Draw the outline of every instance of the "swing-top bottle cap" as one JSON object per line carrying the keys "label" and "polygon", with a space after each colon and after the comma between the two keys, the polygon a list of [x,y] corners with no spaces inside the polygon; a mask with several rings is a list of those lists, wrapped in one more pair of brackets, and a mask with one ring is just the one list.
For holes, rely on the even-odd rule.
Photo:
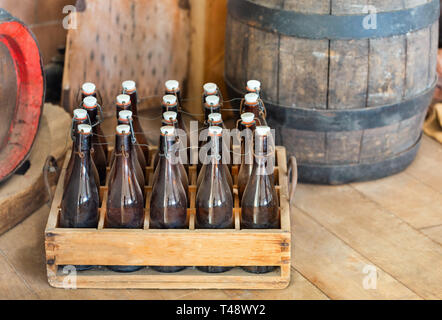
{"label": "swing-top bottle cap", "polygon": [[241,115],[241,119],[243,123],[250,123],[254,122],[255,117],[254,113],[247,112],[242,114]]}
{"label": "swing-top bottle cap", "polygon": [[122,94],[117,96],[117,103],[118,105],[122,105],[125,106],[130,104],[130,96],[125,94]]}
{"label": "swing-top bottle cap", "polygon": [[255,93],[249,93],[245,95],[245,99],[246,103],[251,104],[256,104],[258,102],[259,96]]}
{"label": "swing-top bottle cap", "polygon": [[161,130],[161,134],[165,136],[170,136],[174,135],[175,131],[175,128],[172,126],[164,126],[159,130]]}
{"label": "swing-top bottle cap", "polygon": [[92,127],[89,125],[85,124],[81,124],[77,126],[78,133],[85,134],[90,134],[92,131]]}
{"label": "swing-top bottle cap", "polygon": [[173,106],[177,104],[177,97],[174,95],[165,95],[163,98],[163,100],[164,104],[168,105]]}
{"label": "swing-top bottle cap", "polygon": [[123,110],[119,112],[119,119],[124,120],[129,120],[131,119],[133,114],[132,111],[128,110]]}
{"label": "swing-top bottle cap", "polygon": [[130,126],[128,125],[119,125],[116,127],[116,131],[118,135],[129,135],[131,132]]}
{"label": "swing-top bottle cap", "polygon": [[87,119],[87,111],[84,109],[76,109],[73,111],[74,117],[74,119],[77,120],[83,120]]}
{"label": "swing-top bottle cap", "polygon": [[257,135],[264,136],[269,134],[270,132],[270,127],[266,126],[258,126],[257,125],[256,130]]}
{"label": "swing-top bottle cap", "polygon": [[249,80],[247,83],[247,90],[255,92],[260,90],[261,88],[261,82],[257,80]]}
{"label": "swing-top bottle cap", "polygon": [[171,121],[169,120],[176,121],[177,119],[177,113],[173,111],[168,111],[163,113],[163,119],[167,121]]}
{"label": "swing-top bottle cap", "polygon": [[96,90],[96,85],[90,82],[87,82],[82,85],[82,90],[84,94],[89,94],[87,95],[94,94]]}
{"label": "swing-top bottle cap", "polygon": [[214,83],[208,83],[204,84],[203,88],[205,93],[208,94],[214,94],[216,93],[218,88],[216,84]]}
{"label": "swing-top bottle cap", "polygon": [[132,92],[136,90],[136,85],[135,81],[131,80],[127,80],[127,81],[122,82],[122,86],[124,91],[128,92]]}
{"label": "swing-top bottle cap", "polygon": [[206,104],[210,106],[218,106],[220,102],[220,98],[218,96],[212,95],[207,97],[206,98]]}
{"label": "swing-top bottle cap", "polygon": [[84,98],[83,102],[83,106],[86,108],[90,109],[91,108],[95,108],[97,105],[97,99],[95,97],[91,96]]}
{"label": "swing-top bottle cap", "polygon": [[169,92],[175,92],[179,90],[179,86],[180,86],[179,82],[176,80],[167,80],[165,84],[166,90]]}
{"label": "swing-top bottle cap", "polygon": [[212,136],[221,136],[222,134],[222,130],[224,130],[220,127],[216,126],[213,126],[209,127],[209,135]]}
{"label": "swing-top bottle cap", "polygon": [[219,113],[212,113],[210,114],[209,114],[208,118],[210,122],[214,123],[218,123],[222,122],[222,115]]}

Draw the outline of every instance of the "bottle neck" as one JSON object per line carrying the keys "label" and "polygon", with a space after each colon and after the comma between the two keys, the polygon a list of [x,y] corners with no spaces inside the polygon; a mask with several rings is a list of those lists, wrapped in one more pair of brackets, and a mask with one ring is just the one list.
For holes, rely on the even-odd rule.
{"label": "bottle neck", "polygon": [[131,110],[135,116],[136,114],[137,116],[137,108],[138,98],[136,89],[128,93],[124,93],[130,96],[131,106]]}
{"label": "bottle neck", "polygon": [[[90,154],[91,146],[91,134],[86,134],[78,133],[77,131],[76,136],[75,143],[76,147],[76,151],[81,154],[85,155],[89,155]],[[86,158],[88,157],[84,157],[82,158]]]}
{"label": "bottle neck", "polygon": [[121,135],[117,134],[116,137],[116,145],[115,143],[116,148],[116,152],[119,153],[125,152],[129,152],[131,147],[131,135]]}
{"label": "bottle neck", "polygon": [[208,123],[209,121],[209,115],[213,113],[221,113],[221,106],[219,105],[215,106],[211,106],[211,105],[204,104],[205,118]]}
{"label": "bottle neck", "polygon": [[94,107],[96,108],[86,108],[92,126],[95,126],[97,122],[98,111],[98,107]]}
{"label": "bottle neck", "polygon": [[163,115],[164,113],[169,111],[176,112],[177,112],[177,115],[179,118],[180,114],[179,112],[178,114],[178,107],[177,103],[176,105],[167,105],[163,103],[162,106],[162,111]]}
{"label": "bottle neck", "polygon": [[174,136],[169,136],[161,135],[159,151],[160,155],[160,157],[167,158],[167,157],[172,155],[172,151],[171,151],[175,144],[176,143],[175,138]]}
{"label": "bottle neck", "polygon": [[117,104],[116,109],[116,116],[118,120],[119,118],[119,113],[122,111],[132,111],[133,113],[132,106],[131,104],[124,105],[121,105]]}
{"label": "bottle neck", "polygon": [[247,112],[251,112],[252,113],[258,118],[260,115],[259,105],[257,104],[248,104],[246,103],[244,104],[243,113]]}

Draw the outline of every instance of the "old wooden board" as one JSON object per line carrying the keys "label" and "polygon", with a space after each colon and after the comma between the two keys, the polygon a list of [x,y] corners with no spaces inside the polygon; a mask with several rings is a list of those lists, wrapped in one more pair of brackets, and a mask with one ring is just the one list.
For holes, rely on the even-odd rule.
{"label": "old wooden board", "polygon": [[67,144],[67,136],[66,129],[70,124],[70,120],[69,116],[64,110],[59,107],[47,104],[44,109],[43,117],[40,125],[39,132],[29,158],[30,167],[24,175],[16,174],[4,183],[0,185],[0,234],[6,231],[14,226],[43,205],[47,200],[48,196],[44,186],[43,172],[43,168],[46,158],[50,155],[54,156],[59,161],[64,155]]}
{"label": "old wooden board", "polygon": [[90,81],[95,83],[102,94],[105,108],[114,102],[117,94],[121,92],[121,81],[130,80],[136,80],[140,98],[155,95],[162,95],[164,91],[164,82],[169,79],[175,79],[184,82],[187,77],[187,69],[190,46],[190,24],[189,7],[185,5],[186,1],[125,0],[109,1],[105,0],[91,1],[86,0],[84,5],[77,13],[77,27],[69,30],[67,38],[66,58],[63,83],[63,107],[67,110],[73,110],[78,90],[83,82]]}

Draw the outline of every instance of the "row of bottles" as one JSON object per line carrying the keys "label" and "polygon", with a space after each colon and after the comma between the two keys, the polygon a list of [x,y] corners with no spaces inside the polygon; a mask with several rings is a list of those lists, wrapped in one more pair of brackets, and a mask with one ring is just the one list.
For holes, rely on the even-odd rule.
{"label": "row of bottles", "polygon": [[[110,156],[100,126],[99,115],[100,107],[97,100],[96,88],[91,84],[84,84],[82,90],[82,108],[74,111],[72,134],[74,142],[64,184],[60,218],[60,228],[96,228],[98,224],[99,196],[99,187],[107,184],[108,189],[105,218],[105,228],[119,228],[140,229],[144,226],[145,190],[146,178],[144,169],[149,163],[150,156],[147,141],[137,116],[137,97],[135,81],[124,81],[122,94],[118,96],[116,105],[118,125],[115,132],[115,147]],[[273,151],[270,147],[273,138],[265,119],[265,109],[260,98],[260,82],[250,80],[247,86],[249,93],[245,95],[241,110],[239,129],[250,129],[252,143],[247,143],[246,139],[241,139],[241,163],[239,171],[237,188],[241,203],[241,229],[260,229],[279,228],[280,221],[278,200],[273,173],[267,170],[269,161],[274,161]],[[166,81],[166,93],[162,101],[162,126],[160,131],[159,148],[153,163],[154,171],[150,201],[150,216],[149,227],[153,229],[188,229],[187,209],[190,202],[188,190],[189,182],[185,166],[178,159],[181,143],[178,129],[187,131],[182,117],[181,92],[177,81]],[[203,127],[208,129],[208,138],[204,146],[208,149],[206,161],[199,166],[197,180],[195,228],[200,229],[234,229],[234,188],[230,165],[221,162],[222,148],[232,148],[223,144],[222,137],[225,126],[221,115],[223,100],[217,85],[210,83],[205,85],[202,99],[205,116]],[[201,271],[215,273],[228,271],[230,267],[198,267]],[[111,266],[112,271],[131,272],[142,268],[133,266]],[[257,273],[270,272],[274,267],[244,267],[247,271]],[[185,268],[178,266],[164,267],[151,267],[161,272],[177,272]],[[108,163],[111,170],[106,176]],[[88,266],[79,266],[81,271]]]}

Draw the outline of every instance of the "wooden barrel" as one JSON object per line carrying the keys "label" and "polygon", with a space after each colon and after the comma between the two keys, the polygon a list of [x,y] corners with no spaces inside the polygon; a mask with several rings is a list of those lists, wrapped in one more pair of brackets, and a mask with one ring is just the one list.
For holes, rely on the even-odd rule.
{"label": "wooden barrel", "polygon": [[295,155],[299,163],[299,177],[301,182],[328,184],[337,184],[374,179],[393,174],[405,169],[414,159],[420,144],[422,124],[435,87],[438,34],[439,0],[373,0],[369,2],[364,0],[230,0],[228,4],[228,17],[226,34],[225,79],[231,95],[235,97],[243,95],[247,79],[262,80],[262,97],[267,107],[269,124],[276,129],[277,143],[285,145],[291,155]]}
{"label": "wooden barrel", "polygon": [[0,182],[8,178],[27,158],[36,136],[42,112],[45,91],[42,60],[36,40],[30,30],[21,22],[4,10],[0,8],[0,68],[1,72],[0,85],[0,109],[1,113],[0,122]]}

